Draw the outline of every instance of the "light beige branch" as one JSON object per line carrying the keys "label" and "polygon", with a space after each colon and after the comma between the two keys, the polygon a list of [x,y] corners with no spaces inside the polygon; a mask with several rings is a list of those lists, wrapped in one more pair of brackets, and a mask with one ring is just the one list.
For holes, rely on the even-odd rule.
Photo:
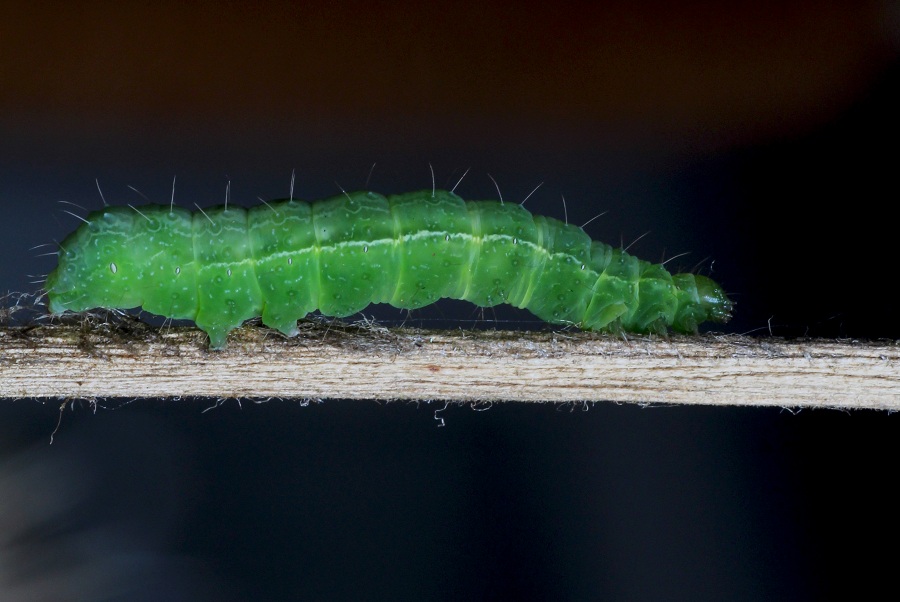
{"label": "light beige branch", "polygon": [[0,398],[212,397],[227,398],[380,399],[559,402],[607,401],[649,403],[900,409],[900,346],[894,342],[757,339],[737,336],[661,337],[619,337],[577,332],[430,331],[305,324],[300,336],[287,340],[271,330],[248,326],[232,333],[225,351],[208,351],[204,333],[192,328],[156,329],[138,324],[111,327],[47,326],[0,329]]}

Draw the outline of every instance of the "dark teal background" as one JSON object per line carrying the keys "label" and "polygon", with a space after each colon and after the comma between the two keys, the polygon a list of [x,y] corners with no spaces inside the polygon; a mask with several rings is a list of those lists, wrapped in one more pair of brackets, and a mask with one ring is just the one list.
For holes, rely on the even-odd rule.
{"label": "dark teal background", "polygon": [[[109,204],[144,203],[169,201],[174,176],[176,203],[189,208],[222,203],[229,180],[232,203],[287,196],[293,169],[296,195],[311,199],[362,187],[393,194],[432,186],[450,187],[470,168],[458,191],[464,198],[495,198],[494,179],[506,200],[522,201],[541,181],[527,208],[582,224],[603,211],[586,231],[650,260],[674,258],[669,267],[697,269],[722,283],[738,304],[727,332],[757,335],[900,338],[894,295],[900,76],[900,16],[890,3],[672,3],[544,4],[481,1],[440,5],[349,3],[52,4],[4,8],[0,29],[0,206],[4,211],[0,290],[32,291],[54,263],[33,246],[61,239],[79,223],[64,212],[101,207],[95,177]],[[138,399],[103,403],[96,411],[84,401],[67,404],[51,447],[59,403],[0,402],[0,601],[45,588],[46,599],[195,600],[367,599],[372,600],[606,599],[613,600],[819,600],[837,596],[838,587],[890,584],[891,550],[896,541],[894,476],[900,451],[897,416],[884,413],[731,408],[500,405],[474,408],[428,403],[321,402],[228,403],[202,414],[212,401]],[[413,325],[520,328],[541,326],[523,312],[477,312],[470,304],[446,303],[411,315]],[[401,311],[378,307],[368,312],[389,325],[408,318]]]}

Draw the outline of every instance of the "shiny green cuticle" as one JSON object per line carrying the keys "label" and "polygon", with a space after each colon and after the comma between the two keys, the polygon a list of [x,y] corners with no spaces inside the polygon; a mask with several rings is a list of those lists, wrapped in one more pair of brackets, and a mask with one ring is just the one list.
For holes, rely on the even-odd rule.
{"label": "shiny green cuticle", "polygon": [[430,190],[390,196],[369,192],[347,193],[313,203],[287,199],[248,209],[232,206],[193,211],[162,205],[105,208],[89,215],[86,222],[62,242],[58,265],[45,284],[51,314],[95,308],[142,308],[148,312],[175,319],[190,319],[209,335],[211,348],[224,348],[229,331],[260,315],[264,324],[288,335],[297,334],[297,321],[316,309],[326,316],[344,317],[359,312],[371,303],[388,303],[398,308],[415,309],[445,298],[463,299],[484,307],[505,303],[527,309],[548,323],[576,325],[584,330],[642,332],[696,332],[701,321],[727,322],[733,305],[718,284],[703,276],[687,273],[671,275],[662,265],[639,260],[625,251],[591,239],[581,228],[529,212],[518,204],[493,201],[465,201],[451,192]]}

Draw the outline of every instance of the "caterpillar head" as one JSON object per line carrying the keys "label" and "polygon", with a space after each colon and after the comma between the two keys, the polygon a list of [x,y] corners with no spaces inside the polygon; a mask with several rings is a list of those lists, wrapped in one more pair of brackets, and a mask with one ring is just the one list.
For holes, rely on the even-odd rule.
{"label": "caterpillar head", "polygon": [[678,291],[678,306],[672,327],[679,332],[693,333],[697,332],[698,325],[705,321],[724,323],[731,318],[733,303],[727,296],[721,286],[711,279],[701,275],[691,274],[677,274],[672,276]]}
{"label": "caterpillar head", "polygon": [[721,286],[714,281],[704,276],[698,275],[694,275],[701,307],[706,311],[706,320],[723,323],[727,322],[731,317],[733,307],[733,303],[727,296]]}

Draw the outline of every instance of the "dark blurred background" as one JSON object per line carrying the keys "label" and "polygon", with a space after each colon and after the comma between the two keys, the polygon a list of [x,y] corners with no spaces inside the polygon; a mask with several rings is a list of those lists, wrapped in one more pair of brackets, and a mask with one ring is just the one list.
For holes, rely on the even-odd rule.
{"label": "dark blurred background", "polygon": [[[900,339],[900,317],[891,300],[900,78],[900,9],[895,2],[516,3],[486,1],[446,3],[300,2],[0,3],[0,196],[6,234],[0,238],[0,290],[30,292],[55,263],[34,246],[60,240],[79,223],[61,211],[100,208],[96,178],[110,204],[151,202],[168,202],[176,175],[175,202],[187,207],[221,203],[230,180],[232,202],[248,205],[287,195],[293,169],[296,196],[312,199],[363,187],[389,194],[431,187],[431,164],[438,186],[451,187],[470,168],[457,190],[465,198],[496,198],[492,175],[506,199],[520,201],[543,181],[526,205],[531,211],[585,223],[591,237],[625,245],[646,260],[676,258],[668,267],[697,270],[720,281],[737,302],[735,320],[719,330],[757,335]],[[898,417],[884,413],[675,407],[497,405],[484,411],[430,404],[329,401],[321,404],[228,402],[208,412],[208,401],[136,401],[68,404],[60,418],[59,403],[0,402],[0,599],[158,600],[411,599],[816,600],[837,597],[839,586],[886,583],[894,559],[875,549],[897,541],[890,517],[900,499],[891,487],[900,453]],[[464,304],[447,303],[411,316],[422,326],[535,328],[541,325],[522,312],[477,312]],[[367,310],[389,324],[407,317],[397,310]]]}

